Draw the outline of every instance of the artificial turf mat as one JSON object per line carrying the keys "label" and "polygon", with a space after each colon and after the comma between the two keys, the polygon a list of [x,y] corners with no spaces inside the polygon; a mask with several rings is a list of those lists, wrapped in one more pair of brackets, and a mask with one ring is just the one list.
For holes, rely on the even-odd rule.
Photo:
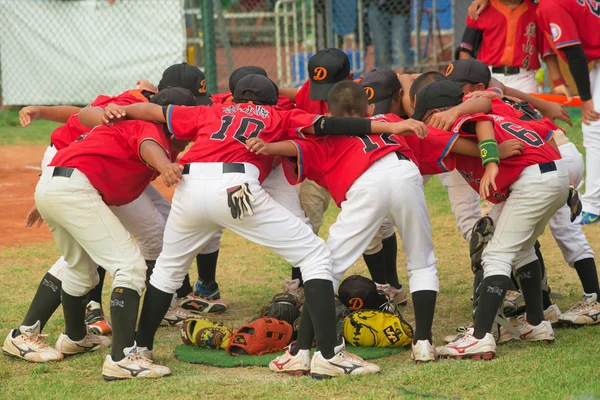
{"label": "artificial turf mat", "polygon": [[[218,367],[227,368],[251,366],[262,366],[267,367],[270,362],[282,352],[266,354],[259,356],[231,356],[223,350],[216,350],[206,349],[182,344],[177,346],[174,351],[175,358],[183,362],[195,364],[203,364]],[[354,347],[348,346],[347,350],[367,360],[381,358],[402,352],[405,348],[384,348]]]}

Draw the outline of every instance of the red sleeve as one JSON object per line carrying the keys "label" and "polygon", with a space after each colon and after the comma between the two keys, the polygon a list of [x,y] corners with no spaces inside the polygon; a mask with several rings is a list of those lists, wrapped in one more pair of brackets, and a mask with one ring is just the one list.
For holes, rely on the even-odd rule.
{"label": "red sleeve", "polygon": [[469,114],[463,116],[457,120],[452,128],[452,133],[458,134],[462,136],[472,137],[476,136],[474,130],[471,132],[465,129],[466,127],[466,123],[468,122],[489,121],[493,122],[495,120],[489,115],[484,114],[480,113],[475,114]]}
{"label": "red sleeve", "polygon": [[311,126],[323,115],[311,114],[307,113],[299,109],[296,109],[280,113],[282,123],[281,127],[284,131],[284,138],[281,140],[289,139],[304,138],[306,137],[302,130],[307,127]]}
{"label": "red sleeve", "polygon": [[295,105],[288,97],[284,96],[280,96],[279,95],[278,100],[276,107],[282,110],[286,110],[287,111],[295,109]]}
{"label": "red sleeve", "polygon": [[140,147],[143,142],[147,140],[151,140],[157,143],[164,149],[167,156],[171,160],[171,148],[170,143],[165,134],[162,125],[144,121],[136,121],[136,125],[133,130],[133,134],[128,137],[128,143],[132,151],[143,161],[140,151]]}
{"label": "red sleeve", "polygon": [[[551,35],[553,44],[556,49],[576,45],[581,43],[576,24],[568,10],[564,6],[563,2],[545,0],[538,5],[537,14],[539,22],[540,28]],[[592,30],[592,27],[587,28]]]}
{"label": "red sleeve", "polygon": [[211,95],[211,99],[213,103],[217,103],[220,104],[224,103],[228,101],[231,101],[232,97],[231,93],[225,93],[221,94],[215,94]]}
{"label": "red sleeve", "polygon": [[[285,157],[282,161],[282,165],[288,184],[295,185],[306,179],[307,175],[312,175],[306,170],[309,165],[318,171],[319,167],[315,163],[319,163],[320,157],[316,153],[318,150],[317,144],[309,140],[291,140],[290,142],[295,145],[297,154],[295,158]],[[308,164],[305,162],[309,159]],[[315,175],[310,178],[314,179]]]}
{"label": "red sleeve", "polygon": [[415,155],[422,175],[432,175],[452,171],[455,167],[455,156],[451,151],[453,146],[459,138],[458,134],[440,130],[432,127],[428,127],[428,134],[424,139],[420,139],[415,135],[404,136],[405,141],[412,150]]}
{"label": "red sleeve", "polygon": [[205,125],[206,113],[209,107],[205,106],[199,106],[193,107],[169,105],[166,110],[165,119],[168,129],[177,139],[184,140],[194,141],[199,130]]}

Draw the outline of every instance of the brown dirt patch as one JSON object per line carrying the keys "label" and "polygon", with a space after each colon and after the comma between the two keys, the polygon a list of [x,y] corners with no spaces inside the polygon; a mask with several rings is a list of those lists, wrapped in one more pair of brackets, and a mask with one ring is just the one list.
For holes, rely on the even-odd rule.
{"label": "brown dirt patch", "polygon": [[[45,224],[39,228],[26,228],[24,222],[28,212],[34,204],[34,191],[41,171],[40,162],[45,151],[46,146],[1,146],[0,151],[0,226],[3,234],[0,238],[0,247],[4,247],[22,244],[52,241],[52,236]],[[174,190],[166,188],[161,182],[156,182],[156,186],[162,194],[170,200]]]}

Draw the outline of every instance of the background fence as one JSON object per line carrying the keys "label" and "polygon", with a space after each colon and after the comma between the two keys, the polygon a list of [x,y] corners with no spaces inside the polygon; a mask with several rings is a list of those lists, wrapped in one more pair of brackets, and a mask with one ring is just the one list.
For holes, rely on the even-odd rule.
{"label": "background fence", "polygon": [[40,104],[85,104],[100,93],[113,94],[131,88],[141,77],[157,82],[164,68],[173,63],[184,61],[198,66],[206,72],[209,92],[226,92],[230,72],[243,65],[259,65],[281,86],[299,86],[306,78],[306,62],[314,52],[323,47],[340,47],[349,55],[353,72],[358,75],[376,66],[388,66],[400,71],[419,71],[444,68],[449,61],[464,29],[464,22],[469,0],[0,0],[0,80],[3,105]]}

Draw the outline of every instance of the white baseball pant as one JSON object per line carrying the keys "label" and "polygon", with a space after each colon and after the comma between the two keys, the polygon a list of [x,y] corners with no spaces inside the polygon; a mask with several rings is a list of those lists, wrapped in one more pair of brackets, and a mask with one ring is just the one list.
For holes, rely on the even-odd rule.
{"label": "white baseball pant", "polygon": [[[184,175],[175,192],[171,209],[164,236],[163,250],[157,261],[150,280],[153,286],[167,293],[173,293],[181,286],[188,267],[196,253],[222,228],[226,228],[258,244],[264,245],[301,270],[304,281],[315,279],[331,279],[331,267],[330,254],[324,242],[313,233],[310,227],[288,210],[273,200],[259,184],[259,170],[252,164],[244,163],[245,173],[223,173],[223,163],[191,163],[189,174]],[[243,221],[232,218],[228,202],[227,188],[235,187],[246,182],[255,199],[252,205],[254,215],[245,217]]]}
{"label": "white baseball pant", "polygon": [[[586,190],[582,197],[583,210],[596,215],[600,215],[600,121],[595,121],[588,125],[582,124],[584,144],[586,151]],[[592,98],[596,111],[600,113],[600,61],[596,61],[590,73],[590,81],[592,94]]]}
{"label": "white baseball pant", "polygon": [[408,262],[409,287],[411,292],[426,290],[439,291],[439,283],[436,266],[437,260],[434,255],[429,215],[423,189],[423,180],[416,165],[410,161],[398,159],[397,153],[391,153],[378,160],[353,183],[341,205],[341,210],[336,221],[330,228],[327,244],[331,252],[334,286],[336,290],[344,274],[365,250],[369,242],[380,228],[386,217],[398,230]]}
{"label": "white baseball pant", "polygon": [[[512,75],[505,75],[501,73],[492,73],[491,76],[501,82],[506,86],[516,89],[527,94],[532,93],[538,93],[538,86],[536,78],[536,71],[530,70],[520,69],[520,73]],[[490,69],[491,72],[491,66]]]}
{"label": "white baseball pant", "polygon": [[566,203],[569,189],[569,178],[566,163],[562,160],[555,160],[556,171],[542,173],[539,165],[533,165],[524,169],[517,180],[510,187],[510,195],[506,201],[495,206],[490,213],[490,217],[494,220],[495,228],[494,235],[482,254],[482,264],[485,277],[496,275],[510,276],[513,266],[517,269],[536,260],[534,245],[537,239],[543,232],[551,217]]}
{"label": "white baseball pant", "polygon": [[113,277],[113,287],[125,287],[135,290],[141,295],[145,285],[145,276],[146,266],[145,261],[133,239],[114,214],[104,202],[101,196],[83,173],[75,169],[70,177],[52,177],[55,167],[46,167],[36,188],[35,199],[38,210],[53,234],[56,243],[68,266],[63,272],[62,287],[67,294],[74,296],[84,296],[97,284],[97,264],[102,265]]}

